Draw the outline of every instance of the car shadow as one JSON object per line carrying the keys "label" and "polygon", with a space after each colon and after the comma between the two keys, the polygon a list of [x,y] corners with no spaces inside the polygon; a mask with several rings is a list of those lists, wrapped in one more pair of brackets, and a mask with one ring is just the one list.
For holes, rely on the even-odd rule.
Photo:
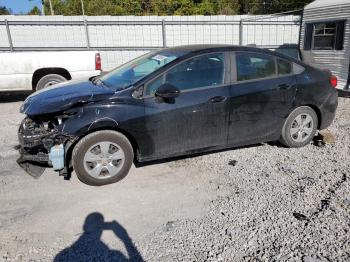
{"label": "car shadow", "polygon": [[[274,147],[287,149],[289,148],[284,145],[278,141],[268,141],[268,142],[256,144],[246,145],[248,146],[232,147],[223,149],[208,151],[180,156],[167,158],[156,160],[141,162],[134,161],[134,164],[136,168],[138,168],[146,166],[158,164],[162,164],[175,161],[188,159],[206,155],[211,154],[224,152],[241,149],[245,149],[255,147],[259,147],[264,145],[274,146]],[[315,146],[319,146],[319,137],[315,136],[311,143]]]}
{"label": "car shadow", "polygon": [[[54,259],[53,262],[64,261],[66,262],[85,261],[144,261],[141,255],[126,231],[117,221],[105,222],[102,213],[95,212],[90,214],[86,217],[83,229],[84,231],[77,241],[57,254]],[[120,239],[124,245],[127,252],[127,257],[120,251],[111,249],[101,240],[101,236],[104,230],[110,230],[114,233],[116,237]]]}
{"label": "car shadow", "polygon": [[[261,143],[257,144],[253,144],[244,146],[227,148],[221,149],[212,150],[198,153],[192,153],[185,155],[167,158],[142,162],[133,161],[136,168],[142,167],[150,165],[160,164],[181,160],[188,159],[205,155],[223,152],[241,149],[247,148],[258,147],[265,145],[263,144],[265,143]],[[274,142],[269,142],[265,144],[270,144],[271,146]]]}
{"label": "car shadow", "polygon": [[338,91],[338,96],[341,97],[346,98],[350,98],[350,92],[349,91],[339,90]]}

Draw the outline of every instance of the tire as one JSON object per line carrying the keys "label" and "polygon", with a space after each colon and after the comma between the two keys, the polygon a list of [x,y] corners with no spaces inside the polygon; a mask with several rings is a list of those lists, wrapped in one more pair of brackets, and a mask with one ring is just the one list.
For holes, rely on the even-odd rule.
{"label": "tire", "polygon": [[124,178],[128,173],[133,162],[134,156],[133,149],[128,139],[122,134],[115,131],[105,130],[103,131],[99,131],[89,134],[81,139],[76,145],[73,150],[72,157],[73,167],[79,180],[84,183],[93,186],[101,186],[117,182]]}
{"label": "tire", "polygon": [[281,143],[287,147],[293,148],[302,147],[310,143],[314,137],[316,133],[318,125],[318,118],[316,112],[311,108],[307,106],[302,106],[293,110],[287,118],[283,126],[281,136],[279,140]]}
{"label": "tire", "polygon": [[38,82],[36,86],[36,90],[40,90],[42,89],[50,86],[56,84],[66,81],[68,80],[64,77],[60,75],[56,74],[49,74],[44,76],[43,76]]}

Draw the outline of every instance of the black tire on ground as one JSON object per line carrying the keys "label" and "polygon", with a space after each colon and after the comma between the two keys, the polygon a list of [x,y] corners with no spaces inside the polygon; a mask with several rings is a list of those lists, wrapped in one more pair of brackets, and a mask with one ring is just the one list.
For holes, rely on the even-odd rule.
{"label": "black tire on ground", "polygon": [[36,90],[39,90],[48,87],[52,85],[66,81],[68,80],[64,77],[60,75],[56,74],[49,74],[44,76],[38,81],[38,82],[36,86]]}
{"label": "black tire on ground", "polygon": [[[292,111],[287,118],[283,126],[281,136],[279,140],[281,143],[287,147],[293,148],[302,147],[310,143],[314,137],[316,133],[318,125],[318,118],[316,113],[313,109],[308,106],[300,106]],[[298,136],[298,133],[294,135],[294,140],[292,133],[294,133],[294,130],[290,130],[298,126],[295,121],[298,116],[305,118],[305,116],[311,116],[312,126],[308,125],[309,135],[306,137],[305,135],[305,140],[301,141],[296,141],[295,136]]]}
{"label": "black tire on ground", "polygon": [[[130,169],[133,162],[134,156],[133,149],[128,139],[122,134],[118,132],[109,130],[104,130],[102,131],[97,131],[93,133],[87,135],[80,140],[75,146],[72,153],[72,159],[73,167],[76,173],[79,180],[84,183],[88,185],[95,186],[100,186],[109,184],[117,182],[124,178],[128,173]],[[124,153],[125,158],[120,170],[116,175],[108,178],[96,178],[91,176],[86,169],[84,163],[84,157],[88,150],[93,146],[98,143],[103,143],[108,142],[116,144],[121,148]]]}

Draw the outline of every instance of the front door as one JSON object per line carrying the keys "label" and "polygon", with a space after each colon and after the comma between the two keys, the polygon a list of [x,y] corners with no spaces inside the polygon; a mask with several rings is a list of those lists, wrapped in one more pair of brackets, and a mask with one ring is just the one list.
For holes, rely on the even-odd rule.
{"label": "front door", "polygon": [[[226,78],[226,63],[228,59],[228,54],[224,53],[211,53],[196,56],[179,63],[161,75],[146,84],[144,90],[145,120],[145,125],[148,135],[152,140],[152,149],[150,155],[143,157],[148,158],[159,158],[173,156],[188,153],[193,153],[199,150],[214,148],[226,145],[227,140],[228,118],[228,109],[227,104],[229,93],[229,86]],[[181,92],[179,96],[175,98],[167,100],[157,97],[153,94],[162,83],[168,83],[178,88]]]}

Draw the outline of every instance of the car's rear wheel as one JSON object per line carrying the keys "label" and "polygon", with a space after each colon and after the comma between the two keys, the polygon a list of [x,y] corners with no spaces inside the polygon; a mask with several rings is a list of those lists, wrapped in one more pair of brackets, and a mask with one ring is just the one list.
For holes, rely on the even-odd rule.
{"label": "car's rear wheel", "polygon": [[318,124],[318,118],[316,112],[311,108],[307,106],[301,106],[292,111],[286,120],[283,126],[280,141],[284,145],[288,147],[301,147],[309,144],[314,137],[317,130]]}
{"label": "car's rear wheel", "polygon": [[117,182],[125,177],[128,173],[133,161],[133,149],[128,139],[122,134],[115,131],[106,130],[102,131],[98,131],[90,134],[80,140],[74,148],[72,156],[73,167],[80,181],[88,185],[99,186]]}
{"label": "car's rear wheel", "polygon": [[49,74],[44,76],[38,81],[38,82],[36,86],[36,90],[38,90],[54,85],[68,80],[64,77],[60,75],[56,74]]}

